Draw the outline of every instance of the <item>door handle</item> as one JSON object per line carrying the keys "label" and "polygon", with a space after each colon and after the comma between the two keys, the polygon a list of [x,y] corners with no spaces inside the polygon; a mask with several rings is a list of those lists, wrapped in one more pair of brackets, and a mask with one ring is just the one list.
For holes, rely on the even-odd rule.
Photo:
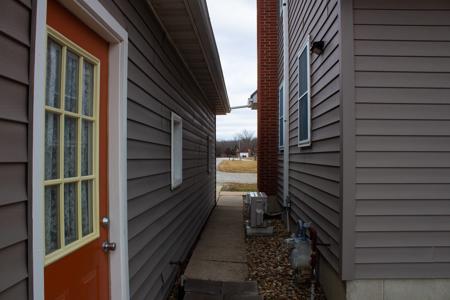
{"label": "door handle", "polygon": [[115,242],[105,241],[104,241],[102,245],[102,248],[104,252],[115,251],[116,249],[116,244]]}

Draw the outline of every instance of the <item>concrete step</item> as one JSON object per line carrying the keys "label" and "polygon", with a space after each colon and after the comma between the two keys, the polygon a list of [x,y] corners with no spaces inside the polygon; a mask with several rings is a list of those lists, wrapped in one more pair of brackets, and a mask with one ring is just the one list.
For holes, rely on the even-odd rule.
{"label": "concrete step", "polygon": [[188,292],[190,293],[186,293],[183,299],[186,300],[263,300],[263,297],[258,295],[229,295],[231,296],[224,295],[226,296],[220,295],[207,295],[198,293],[194,293]]}
{"label": "concrete step", "polygon": [[210,280],[186,279],[184,283],[184,288],[185,294],[184,299],[187,300],[195,299],[202,300],[260,300],[264,299],[258,294],[257,282],[253,281],[231,282],[212,281]]}

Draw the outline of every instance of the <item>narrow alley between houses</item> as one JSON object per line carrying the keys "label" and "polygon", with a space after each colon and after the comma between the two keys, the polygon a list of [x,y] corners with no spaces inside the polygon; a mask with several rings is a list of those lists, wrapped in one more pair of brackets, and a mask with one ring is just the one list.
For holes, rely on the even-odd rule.
{"label": "narrow alley between houses", "polygon": [[0,0],[0,232],[0,300],[215,300],[290,299],[313,300],[450,300],[450,0]]}

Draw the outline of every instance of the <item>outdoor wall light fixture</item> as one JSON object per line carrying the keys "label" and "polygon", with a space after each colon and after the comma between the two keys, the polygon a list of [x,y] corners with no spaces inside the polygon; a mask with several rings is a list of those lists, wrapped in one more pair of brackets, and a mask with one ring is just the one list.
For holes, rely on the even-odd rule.
{"label": "outdoor wall light fixture", "polygon": [[325,42],[323,41],[315,41],[312,43],[311,52],[316,54],[318,55],[320,55],[324,52],[325,46]]}

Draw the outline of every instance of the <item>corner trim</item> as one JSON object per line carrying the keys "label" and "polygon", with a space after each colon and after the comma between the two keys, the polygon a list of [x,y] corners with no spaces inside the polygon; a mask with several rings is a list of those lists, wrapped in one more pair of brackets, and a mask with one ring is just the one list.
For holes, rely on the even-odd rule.
{"label": "corner trim", "polygon": [[340,109],[341,131],[340,159],[341,169],[340,195],[341,201],[341,244],[340,271],[342,280],[354,280],[355,243],[355,201],[356,189],[355,185],[356,177],[356,169],[355,114],[355,91],[354,68],[353,5],[353,0],[339,0],[340,50],[341,57],[340,64],[341,71],[340,92]]}
{"label": "corner trim", "polygon": [[44,276],[45,256],[44,221],[42,217],[44,214],[44,190],[43,186],[44,178],[44,162],[42,158],[44,155],[44,139],[38,138],[44,134],[44,124],[43,120],[45,103],[45,78],[39,70],[45,70],[46,58],[46,33],[47,27],[46,23],[47,7],[47,0],[36,1],[35,8],[35,22],[34,26],[35,32],[34,40],[33,93],[33,107],[31,112],[33,120],[32,139],[32,233],[32,286],[33,300],[44,300]]}
{"label": "corner trim", "polygon": [[[289,63],[290,59],[289,48],[289,0],[282,0],[282,19],[283,41],[283,82],[282,80],[283,88],[283,115],[283,120],[284,124],[283,133],[284,137],[283,158],[283,205],[285,209],[289,206],[288,200],[289,194],[289,178],[290,156],[290,133],[289,129],[290,117],[290,91],[289,93],[290,85],[290,67]],[[290,231],[290,217],[289,210],[286,209],[286,226],[287,230]]]}

